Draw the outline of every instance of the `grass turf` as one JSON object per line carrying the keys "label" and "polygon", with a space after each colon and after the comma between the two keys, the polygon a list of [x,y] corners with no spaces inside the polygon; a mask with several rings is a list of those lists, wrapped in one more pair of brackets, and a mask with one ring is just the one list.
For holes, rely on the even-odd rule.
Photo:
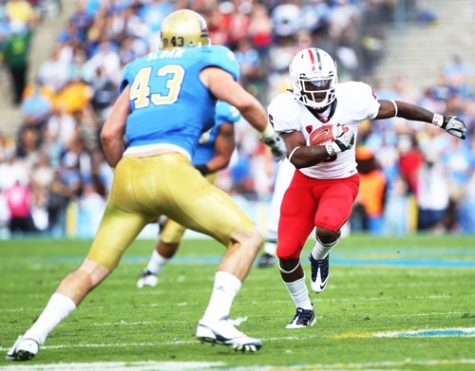
{"label": "grass turf", "polygon": [[[199,343],[194,336],[196,325],[208,302],[218,258],[224,249],[211,240],[185,240],[176,260],[166,267],[159,279],[159,285],[153,289],[136,289],[136,280],[151,251],[153,241],[137,241],[130,247],[116,271],[81,304],[80,308],[52,332],[43,349],[31,364],[42,364],[64,362],[148,361],[169,362],[219,362],[219,367],[298,367],[306,369],[425,369],[429,367],[458,370],[475,368],[475,308],[475,237],[439,236],[421,236],[398,238],[382,238],[362,235],[347,238],[332,252],[330,281],[326,291],[312,297],[318,316],[317,326],[302,330],[285,330],[285,326],[294,314],[294,307],[276,269],[253,269],[238,295],[232,309],[232,317],[249,317],[239,328],[251,336],[263,339],[263,349],[255,354],[242,354],[225,347]],[[72,240],[55,241],[41,240],[14,240],[0,242],[1,287],[0,292],[0,348],[3,354],[19,335],[24,332],[40,313],[61,278],[80,263],[89,246],[89,242]],[[376,333],[440,329],[448,328],[472,329],[472,336],[411,336],[375,337]],[[308,247],[301,257],[309,278]],[[8,365],[1,356],[0,367]]]}

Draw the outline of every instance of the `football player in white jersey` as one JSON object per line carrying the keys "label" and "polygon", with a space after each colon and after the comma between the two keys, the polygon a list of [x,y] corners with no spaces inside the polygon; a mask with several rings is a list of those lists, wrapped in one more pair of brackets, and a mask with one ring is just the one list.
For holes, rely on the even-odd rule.
{"label": "football player in white jersey", "polygon": [[[305,282],[303,270],[299,260],[301,251],[311,231],[316,228],[316,242],[309,257],[311,264],[311,288],[316,292],[324,291],[329,277],[329,252],[339,241],[341,233],[340,229],[350,216],[351,209],[359,187],[359,178],[356,167],[354,146],[357,126],[364,120],[384,119],[398,116],[409,120],[420,121],[439,126],[453,136],[464,139],[466,134],[466,126],[458,117],[447,117],[409,103],[391,100],[378,100],[373,94],[371,87],[361,82],[338,83],[336,65],[329,54],[319,48],[308,48],[300,51],[294,56],[289,68],[292,89],[275,97],[268,107],[269,120],[284,139],[287,147],[288,159],[297,169],[283,198],[278,229],[277,257],[282,278],[296,306],[296,314],[286,328],[302,328],[315,325],[316,317]],[[332,140],[323,145],[309,145],[309,135],[324,124],[334,124],[335,134]]]}

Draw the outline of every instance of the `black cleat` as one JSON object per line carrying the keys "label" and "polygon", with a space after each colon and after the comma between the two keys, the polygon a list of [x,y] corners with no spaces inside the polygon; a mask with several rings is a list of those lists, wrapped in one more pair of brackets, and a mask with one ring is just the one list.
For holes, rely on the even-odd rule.
{"label": "black cleat", "polygon": [[311,309],[307,310],[304,309],[299,307],[298,309],[297,307],[296,313],[293,318],[291,322],[285,327],[288,329],[297,329],[302,328],[309,327],[313,326],[316,322],[316,316],[314,310]]}
{"label": "black cleat", "polygon": [[323,259],[319,260],[314,259],[311,254],[309,258],[311,265],[311,287],[314,292],[320,293],[325,289],[328,282],[329,276],[329,255]]}

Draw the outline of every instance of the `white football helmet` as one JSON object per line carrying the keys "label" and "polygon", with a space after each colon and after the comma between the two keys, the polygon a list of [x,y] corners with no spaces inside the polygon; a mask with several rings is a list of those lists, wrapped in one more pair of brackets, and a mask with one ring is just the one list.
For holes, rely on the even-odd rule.
{"label": "white football helmet", "polygon": [[335,99],[335,87],[338,81],[336,65],[331,56],[323,50],[318,48],[307,48],[298,52],[294,57],[289,67],[290,81],[295,98],[307,106],[314,109],[322,109],[330,105]]}

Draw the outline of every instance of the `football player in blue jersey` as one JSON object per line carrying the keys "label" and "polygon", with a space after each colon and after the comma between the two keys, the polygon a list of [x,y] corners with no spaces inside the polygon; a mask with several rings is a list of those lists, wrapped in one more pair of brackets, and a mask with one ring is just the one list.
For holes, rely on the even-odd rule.
{"label": "football player in blue jersey", "polygon": [[[114,270],[123,254],[145,225],[164,214],[184,226],[213,237],[227,247],[215,277],[214,286],[208,306],[198,324],[195,336],[202,341],[222,344],[238,350],[254,352],[262,347],[261,341],[246,335],[237,329],[229,318],[230,309],[235,296],[248,273],[260,247],[262,240],[251,220],[226,193],[209,183],[190,162],[201,134],[213,126],[217,98],[236,107],[247,121],[261,133],[261,138],[271,149],[278,160],[286,155],[285,144],[267,120],[265,110],[255,98],[237,83],[239,69],[232,52],[225,47],[209,45],[208,31],[204,18],[191,10],[180,10],[172,13],[163,20],[161,31],[162,50],[136,60],[125,67],[120,94],[101,132],[101,140],[107,161],[114,169],[114,180],[104,215],[88,255],[79,267],[63,279],[36,321],[8,350],[6,358],[17,362],[34,358],[50,332],[77,307],[87,294],[102,282]],[[124,133],[128,142],[124,145]]]}
{"label": "football player in blue jersey", "polygon": [[[227,167],[229,163],[235,147],[234,124],[241,118],[238,110],[227,103],[219,100],[216,105],[215,124],[210,130],[202,134],[192,160],[193,164],[210,183],[214,184],[217,177],[218,171]],[[147,266],[140,275],[137,284],[137,288],[148,287],[155,287],[158,281],[157,276],[167,263],[176,253],[186,229],[181,225],[171,220],[166,220],[160,228],[160,239],[153,251]]]}

